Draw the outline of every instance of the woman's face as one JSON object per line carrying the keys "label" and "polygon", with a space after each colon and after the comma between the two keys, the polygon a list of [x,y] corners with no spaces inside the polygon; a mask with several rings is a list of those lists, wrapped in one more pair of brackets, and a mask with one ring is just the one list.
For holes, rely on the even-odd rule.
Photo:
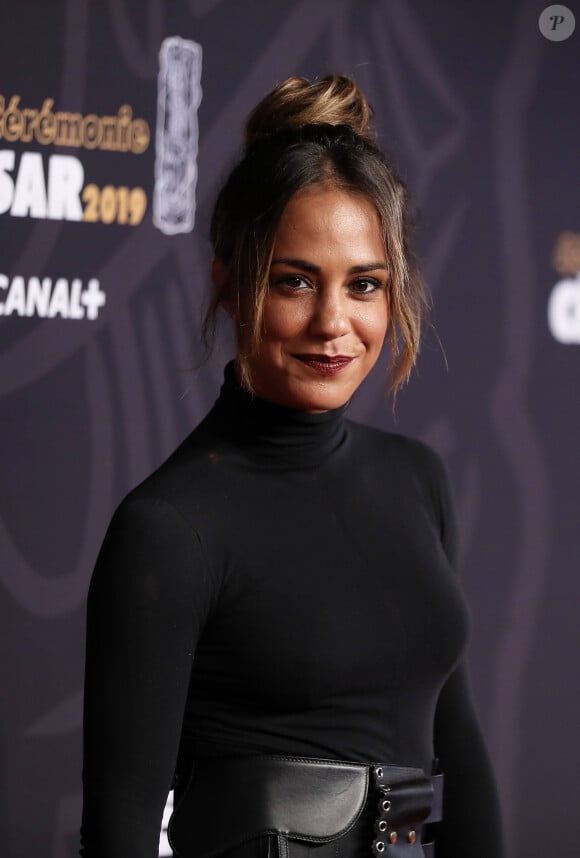
{"label": "woman's face", "polygon": [[387,299],[388,267],[379,216],[372,203],[364,197],[327,186],[315,186],[298,192],[287,205],[275,237],[269,289],[265,302],[262,337],[259,351],[248,360],[256,395],[286,407],[315,412],[336,408],[347,402],[377,361],[383,345],[389,321]]}

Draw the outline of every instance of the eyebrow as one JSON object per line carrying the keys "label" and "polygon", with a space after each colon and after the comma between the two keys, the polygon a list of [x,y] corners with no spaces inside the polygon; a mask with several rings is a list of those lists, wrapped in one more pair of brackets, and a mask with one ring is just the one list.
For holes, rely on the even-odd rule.
{"label": "eyebrow", "polygon": [[[314,273],[320,273],[320,267],[312,263],[300,259],[284,257],[280,257],[272,259],[271,265],[284,264],[306,271]],[[377,270],[381,270],[388,271],[387,266],[384,262],[378,261],[365,264],[353,266],[348,270],[347,274],[355,274],[364,273]]]}

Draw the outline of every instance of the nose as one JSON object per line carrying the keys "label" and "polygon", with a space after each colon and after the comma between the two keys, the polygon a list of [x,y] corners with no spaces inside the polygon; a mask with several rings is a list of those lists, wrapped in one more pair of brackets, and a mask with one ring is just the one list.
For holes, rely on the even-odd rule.
{"label": "nose", "polygon": [[350,327],[348,311],[347,297],[341,287],[334,289],[322,289],[317,295],[310,323],[310,331],[313,335],[327,339],[333,339],[348,333]]}

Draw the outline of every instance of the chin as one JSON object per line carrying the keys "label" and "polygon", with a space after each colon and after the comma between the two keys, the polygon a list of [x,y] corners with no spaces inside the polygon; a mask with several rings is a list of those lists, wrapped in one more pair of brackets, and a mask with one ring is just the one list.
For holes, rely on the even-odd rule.
{"label": "chin", "polygon": [[350,398],[352,394],[352,390],[339,389],[321,390],[318,386],[314,389],[305,389],[301,385],[301,389],[287,389],[284,393],[280,393],[276,398],[279,404],[292,409],[315,413],[327,411],[336,409],[344,405]]}

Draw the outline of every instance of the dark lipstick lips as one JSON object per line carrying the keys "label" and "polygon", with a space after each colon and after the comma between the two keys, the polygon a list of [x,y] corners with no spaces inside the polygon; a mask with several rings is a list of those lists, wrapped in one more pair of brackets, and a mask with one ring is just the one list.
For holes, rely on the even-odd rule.
{"label": "dark lipstick lips", "polygon": [[295,357],[318,373],[324,375],[334,375],[339,373],[347,367],[351,363],[354,358],[346,356],[331,356],[312,354],[299,355],[295,355]]}

